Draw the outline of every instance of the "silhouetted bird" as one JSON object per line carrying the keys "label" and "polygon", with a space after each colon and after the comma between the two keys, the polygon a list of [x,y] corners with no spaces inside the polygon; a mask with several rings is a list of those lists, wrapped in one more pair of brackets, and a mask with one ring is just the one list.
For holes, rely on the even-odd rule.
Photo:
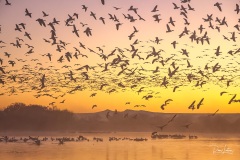
{"label": "silhouetted bird", "polygon": [[192,123],[187,124],[182,126],[183,128],[184,126],[187,130],[191,124],[192,126]]}
{"label": "silhouetted bird", "polygon": [[97,108],[97,105],[93,105],[92,108],[93,110],[96,106]]}
{"label": "silhouetted bird", "polygon": [[220,10],[218,11],[222,11],[221,5],[223,4],[218,2],[213,5],[215,6]]}
{"label": "silhouetted bird", "polygon": [[105,0],[101,0],[101,2],[104,6],[105,3]]}
{"label": "silhouetted bird", "polygon": [[5,2],[5,5],[10,5],[12,4],[7,1],[9,0],[5,0],[6,4]]}
{"label": "silhouetted bird", "polygon": [[27,8],[25,10],[25,16],[29,16],[31,18],[32,17],[32,13],[29,12]]}
{"label": "silhouetted bird", "polygon": [[218,108],[214,113],[209,115],[210,116],[215,116],[216,114],[219,110]]}

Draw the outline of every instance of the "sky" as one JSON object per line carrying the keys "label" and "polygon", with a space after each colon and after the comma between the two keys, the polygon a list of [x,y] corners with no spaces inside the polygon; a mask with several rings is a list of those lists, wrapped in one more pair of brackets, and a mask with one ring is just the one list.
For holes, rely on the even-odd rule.
{"label": "sky", "polygon": [[[239,44],[240,30],[240,15],[236,6],[240,4],[239,0],[195,0],[187,1],[173,0],[169,1],[157,0],[144,1],[130,0],[106,0],[104,5],[98,0],[47,1],[7,0],[12,5],[6,5],[6,0],[0,0],[0,23],[1,27],[0,38],[0,108],[3,109],[12,103],[21,102],[27,104],[39,104],[52,108],[67,109],[76,113],[96,112],[108,109],[122,111],[127,109],[169,113],[239,113],[239,90],[240,74],[239,60],[240,48]],[[37,19],[43,20],[46,26],[41,26]],[[31,17],[26,15],[26,9],[31,13]],[[86,34],[87,29],[91,29],[91,35]],[[176,42],[176,48],[173,47],[172,42]],[[87,6],[86,12],[82,6]],[[60,23],[54,23],[54,18]],[[200,31],[201,24],[204,29]],[[30,38],[25,35],[30,33]],[[96,20],[91,14],[95,14]],[[25,30],[21,24],[25,24]],[[77,34],[73,32],[75,27]],[[103,18],[104,22],[98,18]],[[15,45],[20,42],[20,46]],[[63,59],[62,63],[58,59]],[[173,75],[168,75],[174,71]]]}

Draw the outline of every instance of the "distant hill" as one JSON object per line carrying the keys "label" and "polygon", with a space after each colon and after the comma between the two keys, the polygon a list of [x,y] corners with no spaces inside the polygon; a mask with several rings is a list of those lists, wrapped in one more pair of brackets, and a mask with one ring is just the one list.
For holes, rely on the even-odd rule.
{"label": "distant hill", "polygon": [[155,131],[170,132],[184,132],[193,133],[197,132],[204,133],[240,133],[240,114],[218,114],[213,115],[207,114],[186,114],[162,113],[150,112],[141,110],[137,111],[131,110],[126,110],[122,112],[107,110],[94,113],[73,113],[66,110],[54,110],[47,107],[36,105],[27,105],[20,103],[16,103],[7,107],[7,108],[0,112],[0,131],[69,131],[92,132],[116,132],[120,131],[125,132],[151,132]]}
{"label": "distant hill", "polygon": [[[162,130],[164,132],[192,132],[215,133],[240,133],[240,114],[218,114],[214,115],[206,114],[189,114],[183,113],[179,114],[169,113],[158,113],[154,112],[142,111],[126,110],[122,112],[118,112],[107,110],[94,113],[75,113],[74,116],[81,124],[81,130],[102,131],[161,131],[160,127],[167,124]],[[174,116],[176,115],[174,119],[170,122],[169,122]],[[107,113],[109,113],[109,118],[106,117]],[[188,129],[185,125],[189,125]]]}

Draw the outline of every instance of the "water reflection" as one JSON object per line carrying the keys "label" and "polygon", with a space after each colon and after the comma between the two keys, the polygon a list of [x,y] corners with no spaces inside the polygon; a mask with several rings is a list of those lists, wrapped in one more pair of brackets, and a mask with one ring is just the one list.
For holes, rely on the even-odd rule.
{"label": "water reflection", "polygon": [[[91,141],[93,135],[85,135],[91,140],[88,142],[74,142],[67,142],[62,145],[58,145],[57,143],[50,141],[43,142],[40,146],[30,143],[17,142],[19,143],[10,143],[0,142],[0,160],[28,160],[32,159],[37,160],[43,160],[47,159],[52,160],[70,160],[80,160],[78,159],[88,160],[156,160],[172,159],[189,160],[200,160],[204,159],[219,160],[221,159],[234,160],[238,159],[240,156],[240,150],[239,139],[231,140],[233,139],[216,140],[218,139],[209,139],[205,138],[205,140],[201,139],[195,140],[182,139],[178,140],[169,140],[165,139],[157,140],[153,140],[149,138],[149,134],[146,133],[145,135],[139,135],[139,136],[148,138],[148,141],[139,142],[133,141],[108,141],[108,134],[102,134],[97,137],[103,137],[103,142]],[[137,135],[136,133],[128,135],[133,137]],[[234,151],[230,154],[225,154],[231,152],[229,151]],[[115,135],[120,137],[122,135]]]}
{"label": "water reflection", "polygon": [[163,159],[163,151],[161,147],[160,152],[160,159]]}
{"label": "water reflection", "polygon": [[107,145],[106,150],[106,160],[110,160],[109,157],[109,145]]}
{"label": "water reflection", "polygon": [[187,160],[189,160],[189,155],[188,151],[186,151],[185,158]]}
{"label": "water reflection", "polygon": [[128,151],[125,147],[124,152],[124,160],[128,160]]}

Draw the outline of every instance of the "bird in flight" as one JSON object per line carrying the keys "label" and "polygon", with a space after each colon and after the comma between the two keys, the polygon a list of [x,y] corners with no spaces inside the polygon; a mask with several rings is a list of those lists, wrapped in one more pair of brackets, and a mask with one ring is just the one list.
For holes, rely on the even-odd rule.
{"label": "bird in flight", "polygon": [[82,9],[86,12],[88,7],[87,7],[84,5],[82,5]]}
{"label": "bird in flight", "polygon": [[240,11],[240,9],[239,4],[236,4],[236,8],[237,9],[233,10],[237,12],[237,15]]}
{"label": "bird in flight", "polygon": [[156,127],[161,129],[162,132],[163,128],[167,126],[168,124],[169,123],[165,124],[161,126],[156,126]]}
{"label": "bird in flight", "polygon": [[224,94],[229,92],[224,91],[220,93],[220,97],[221,96]]}
{"label": "bird in flight", "polygon": [[214,113],[209,115],[210,116],[215,116],[218,111],[219,113],[219,109],[217,109]]}
{"label": "bird in flight", "polygon": [[177,115],[176,113],[167,123],[173,122],[173,121]]}
{"label": "bird in flight", "polygon": [[93,109],[97,107],[97,105],[93,105],[92,108]]}
{"label": "bird in flight", "polygon": [[182,126],[183,128],[184,126],[187,130],[191,124],[192,126],[192,123],[187,124]]}
{"label": "bird in flight", "polygon": [[44,17],[46,17],[50,15],[48,14],[43,11],[42,10],[43,16]]}
{"label": "bird in flight", "polygon": [[101,0],[101,2],[104,6],[105,4],[105,0]]}
{"label": "bird in flight", "polygon": [[218,2],[213,5],[216,6],[219,10],[219,11],[223,12],[222,11],[221,5],[223,4]]}
{"label": "bird in flight", "polygon": [[73,25],[73,31],[71,32],[75,33],[76,36],[79,37],[78,31],[80,30],[77,30],[75,25]]}
{"label": "bird in flight", "polygon": [[41,86],[40,84],[42,90],[45,86],[45,75],[44,73],[41,79],[40,78],[41,84]]}
{"label": "bird in flight", "polygon": [[163,104],[159,107],[163,110],[165,110],[165,106],[167,106],[168,105],[170,101],[174,101],[172,99],[168,99],[163,103],[165,104]]}
{"label": "bird in flight", "polygon": [[160,10],[157,9],[158,5],[157,4],[151,12],[156,12]]}
{"label": "bird in flight", "polygon": [[[195,110],[193,109],[195,109],[195,105],[196,99],[195,102],[194,100],[188,108],[189,109]],[[202,98],[197,105],[197,109],[199,109],[201,105],[203,105],[204,98]]]}
{"label": "bird in flight", "polygon": [[5,5],[11,5],[11,2],[10,4],[8,0],[5,0],[6,4],[5,2]]}
{"label": "bird in flight", "polygon": [[25,10],[25,16],[29,16],[31,18],[32,17],[32,13],[29,12],[27,8]]}

